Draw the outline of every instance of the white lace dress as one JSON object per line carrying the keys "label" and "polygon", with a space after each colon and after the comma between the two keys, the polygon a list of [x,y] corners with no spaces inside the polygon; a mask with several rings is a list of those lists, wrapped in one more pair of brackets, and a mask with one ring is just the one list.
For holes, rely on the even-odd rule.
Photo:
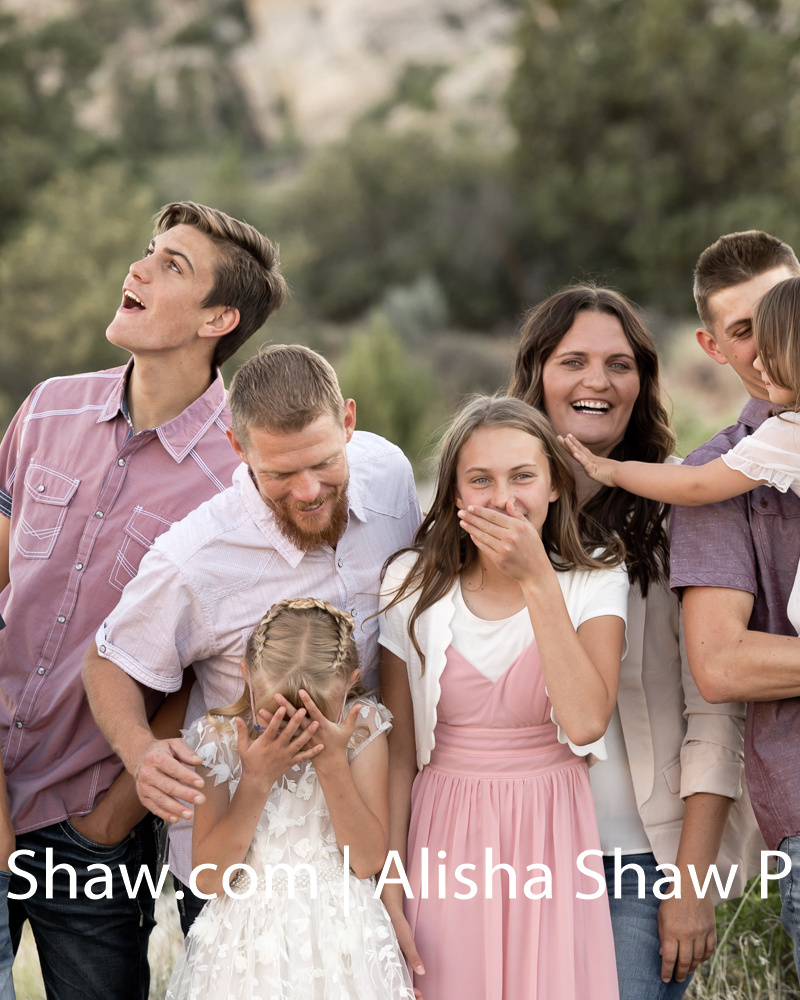
{"label": "white lace dress", "polygon": [[[312,762],[296,766],[273,787],[245,860],[258,876],[255,889],[247,873],[233,880],[232,892],[250,894],[236,898],[223,893],[207,903],[193,925],[171,977],[167,1000],[365,1000],[413,998],[412,984],[386,910],[375,894],[375,879],[359,880],[350,870],[345,877],[344,861]],[[236,732],[222,734],[203,717],[185,735],[186,742],[202,757],[216,784],[227,781],[231,797],[240,779],[241,766],[236,746]],[[350,760],[364,751],[379,734],[391,728],[387,709],[370,702],[363,707],[356,732],[370,731],[349,753]],[[286,868],[274,870],[277,865],[289,866],[294,876],[294,888],[291,892]],[[271,871],[272,892],[266,875]]]}

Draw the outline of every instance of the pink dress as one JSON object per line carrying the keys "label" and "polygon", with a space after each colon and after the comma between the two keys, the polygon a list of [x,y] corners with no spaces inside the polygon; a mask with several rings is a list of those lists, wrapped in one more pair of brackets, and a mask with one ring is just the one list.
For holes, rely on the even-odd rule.
{"label": "pink dress", "polygon": [[[583,850],[600,847],[586,761],[558,742],[534,642],[493,683],[452,646],[447,648],[432,758],[418,775],[413,786],[407,872],[414,897],[406,902],[406,912],[427,974],[416,982],[429,1000],[619,1000],[614,950],[607,898],[576,899],[577,891],[593,895],[604,882],[602,860],[591,856],[583,864],[599,874],[596,878],[580,872],[575,861]],[[502,862],[515,870],[516,898],[510,898],[512,874],[500,868],[491,877],[491,899],[485,873]],[[552,877],[550,898],[527,898],[547,890],[544,867],[527,870],[529,865],[546,866]],[[478,888],[472,898],[455,898],[455,893],[471,894],[470,882]],[[423,897],[426,865],[423,849],[427,848],[427,899]]]}

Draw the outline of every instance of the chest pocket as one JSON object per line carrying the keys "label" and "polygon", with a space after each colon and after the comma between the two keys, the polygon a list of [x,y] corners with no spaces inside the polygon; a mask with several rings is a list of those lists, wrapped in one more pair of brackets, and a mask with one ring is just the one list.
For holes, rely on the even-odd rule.
{"label": "chest pocket", "polygon": [[135,576],[142,558],[157,537],[171,526],[171,521],[155,513],[148,511],[137,504],[123,530],[123,538],[110,574],[109,583],[121,592],[127,583]]}
{"label": "chest pocket", "polygon": [[67,515],[69,505],[81,481],[37,464],[31,464],[26,471],[23,486],[21,512],[14,535],[16,549],[24,557],[34,559],[46,559],[50,557]]}

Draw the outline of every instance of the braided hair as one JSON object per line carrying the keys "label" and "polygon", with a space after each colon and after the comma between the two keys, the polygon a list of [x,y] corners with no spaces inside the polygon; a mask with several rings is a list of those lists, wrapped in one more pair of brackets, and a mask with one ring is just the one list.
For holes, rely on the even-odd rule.
{"label": "braided hair", "polygon": [[[334,682],[339,678],[347,685],[354,671],[358,668],[358,655],[353,635],[355,622],[349,614],[318,598],[295,598],[281,601],[272,606],[260,621],[248,639],[244,656],[251,683],[255,684],[256,704],[268,692],[272,696],[261,706],[274,713],[278,706],[273,695],[280,694],[297,709],[304,707],[298,691],[305,690],[325,717],[337,721],[340,707],[341,689],[336,693]],[[253,732],[250,685],[246,682],[242,696],[234,704],[209,711],[208,719],[217,726],[219,715],[228,720],[237,715],[243,717]],[[363,687],[358,683],[350,689],[354,696],[364,695]]]}

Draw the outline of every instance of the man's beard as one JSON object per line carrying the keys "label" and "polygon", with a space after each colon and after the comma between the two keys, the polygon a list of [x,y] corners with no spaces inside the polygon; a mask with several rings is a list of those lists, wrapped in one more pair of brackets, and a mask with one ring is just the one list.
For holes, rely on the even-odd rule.
{"label": "man's beard", "polygon": [[328,494],[325,502],[330,502],[329,498],[334,497],[332,509],[324,512],[325,522],[320,528],[313,528],[313,518],[308,518],[308,528],[301,528],[292,517],[293,511],[297,510],[297,505],[286,504],[280,501],[267,501],[274,513],[278,527],[282,534],[300,550],[306,552],[316,550],[326,543],[334,549],[346,529],[348,517],[347,483],[341,489],[338,495]]}

